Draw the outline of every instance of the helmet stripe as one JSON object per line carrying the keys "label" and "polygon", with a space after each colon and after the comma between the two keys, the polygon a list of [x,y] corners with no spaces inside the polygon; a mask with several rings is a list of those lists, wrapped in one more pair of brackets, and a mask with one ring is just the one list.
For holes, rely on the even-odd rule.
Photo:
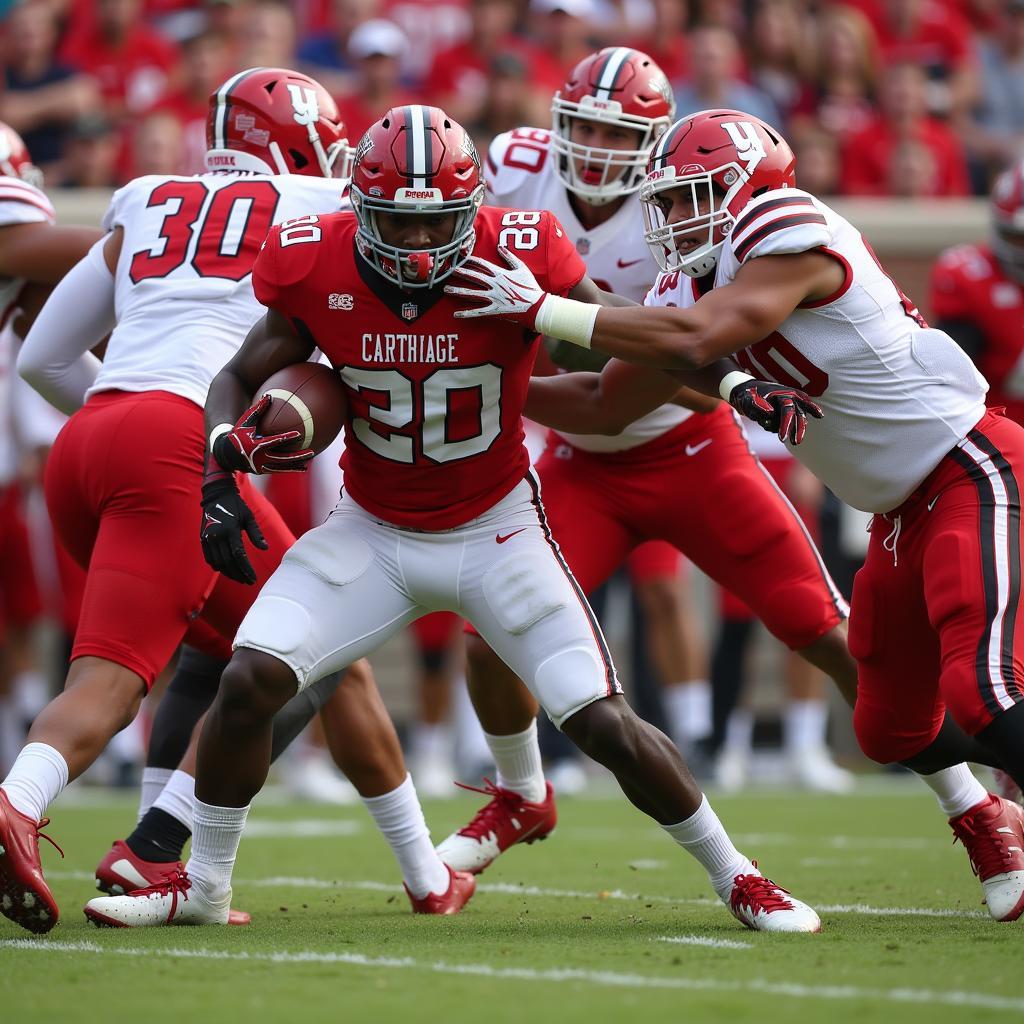
{"label": "helmet stripe", "polygon": [[214,121],[214,149],[227,149],[226,132],[230,105],[229,100],[231,92],[237,84],[253,73],[265,70],[264,68],[251,68],[240,72],[231,77],[216,91],[216,115]]}
{"label": "helmet stripe", "polygon": [[406,152],[407,170],[410,186],[415,189],[423,189],[427,187],[426,179],[430,166],[430,156],[428,152],[431,148],[428,129],[429,121],[424,107],[420,105],[411,105],[405,108],[405,119],[407,135]]}
{"label": "helmet stripe", "polygon": [[657,144],[652,158],[652,162],[655,169],[660,169],[664,168],[667,158],[667,154],[671,147],[672,142],[682,125],[682,122],[677,122],[664,134]]}
{"label": "helmet stripe", "polygon": [[634,51],[626,47],[616,47],[609,55],[604,64],[598,77],[598,83],[595,94],[597,98],[611,99],[611,91],[614,87],[616,79],[623,65],[629,58]]}

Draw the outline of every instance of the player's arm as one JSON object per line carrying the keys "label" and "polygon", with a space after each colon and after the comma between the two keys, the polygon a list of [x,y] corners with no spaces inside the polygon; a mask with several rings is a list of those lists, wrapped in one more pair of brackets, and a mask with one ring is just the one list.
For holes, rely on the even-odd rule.
{"label": "player's arm", "polygon": [[44,284],[56,284],[82,259],[103,235],[100,230],[86,227],[60,226],[42,222],[7,225],[0,229],[0,277],[21,278]]}
{"label": "player's arm", "polygon": [[114,278],[111,267],[115,265],[120,242],[119,233],[114,233],[91,246],[82,260],[75,264],[54,289],[28,332],[17,359],[17,371],[30,385],[60,411],[70,414],[81,407],[99,369],[99,360],[89,352],[108,335],[116,323]]}

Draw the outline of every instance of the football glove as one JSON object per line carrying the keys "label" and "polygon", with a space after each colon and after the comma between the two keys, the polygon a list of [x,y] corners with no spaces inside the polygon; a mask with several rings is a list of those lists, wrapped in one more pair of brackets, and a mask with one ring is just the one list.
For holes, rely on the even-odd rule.
{"label": "football glove", "polygon": [[485,305],[459,310],[453,315],[457,318],[473,318],[485,316],[498,316],[520,324],[531,330],[535,328],[537,312],[548,295],[541,287],[529,267],[521,260],[504,247],[499,247],[498,252],[509,266],[504,267],[477,256],[470,256],[456,268],[453,275],[476,287],[446,286],[445,292],[450,295],[487,301]]}
{"label": "football glove", "polygon": [[268,545],[253,514],[242,498],[234,481],[230,476],[218,476],[203,484],[201,501],[203,513],[200,537],[204,558],[211,567],[236,582],[251,584],[256,583],[256,574],[246,553],[242,533],[247,534],[251,542],[259,549],[266,550]]}
{"label": "football glove", "polygon": [[748,379],[736,385],[729,394],[730,405],[747,418],[757,423],[766,431],[776,433],[781,441],[796,445],[800,444],[805,436],[808,416],[818,419],[823,418],[823,411],[808,395],[797,389],[762,380]]}
{"label": "football glove", "polygon": [[292,451],[281,451],[280,447],[302,436],[299,431],[293,430],[265,436],[257,432],[260,418],[271,404],[271,396],[265,395],[245,411],[230,431],[220,434],[214,442],[212,449],[213,458],[223,469],[257,474],[280,472],[305,472],[315,453],[311,448]]}

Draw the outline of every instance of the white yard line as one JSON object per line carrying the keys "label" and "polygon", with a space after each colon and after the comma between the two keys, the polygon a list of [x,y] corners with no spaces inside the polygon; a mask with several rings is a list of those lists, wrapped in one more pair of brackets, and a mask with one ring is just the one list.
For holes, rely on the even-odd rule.
{"label": "white yard line", "polygon": [[[517,896],[562,898],[588,900],[607,900],[677,906],[718,906],[720,901],[710,897],[674,897],[645,894],[620,890],[583,890],[561,889],[496,882],[479,882],[477,892]],[[260,878],[238,878],[232,883],[237,891],[251,888],[300,888],[326,890],[344,890],[400,893],[404,890],[400,884],[370,880],[332,880],[310,877],[273,876]],[[915,916],[949,918],[989,918],[984,911],[967,911],[948,908],[904,907],[878,907],[866,904],[814,904],[816,911],[831,913],[845,913],[869,916]],[[51,871],[46,876],[53,881],[93,881],[92,873],[75,871]]]}
{"label": "white yard line", "polygon": [[752,943],[723,939],[719,939],[703,936],[689,935],[685,936],[667,936],[659,937],[654,941],[666,943],[722,949],[738,950],[755,948]]}
{"label": "white yard line", "polygon": [[0,941],[0,949],[24,952],[65,954],[78,953],[107,957],[149,958],[162,956],[170,958],[284,964],[338,964],[394,970],[412,970],[440,974],[484,977],[490,979],[559,983],[581,982],[609,987],[636,989],[660,989],[717,992],[743,992],[755,995],[838,1001],[866,1000],[883,1003],[960,1006],[1018,1013],[1024,1012],[1024,999],[998,996],[980,992],[901,988],[897,989],[866,988],[857,986],[818,986],[770,981],[766,979],[722,980],[588,970],[568,967],[557,967],[548,969],[497,967],[481,963],[453,963],[410,958],[376,957],[358,953],[339,953],[310,950],[261,953],[207,949],[105,947],[91,942],[53,942],[42,940],[18,939]]}

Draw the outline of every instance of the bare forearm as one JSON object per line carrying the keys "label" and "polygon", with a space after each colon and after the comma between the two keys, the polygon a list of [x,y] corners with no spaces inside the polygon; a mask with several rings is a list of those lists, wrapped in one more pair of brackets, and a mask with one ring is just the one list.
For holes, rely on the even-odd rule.
{"label": "bare forearm", "polygon": [[621,428],[613,426],[611,413],[600,403],[599,375],[595,373],[575,372],[557,376],[531,379],[524,411],[527,418],[552,429],[573,433],[616,433]]}
{"label": "bare forearm", "polygon": [[679,316],[679,310],[657,307],[646,307],[641,311],[634,308],[618,308],[602,307],[597,314],[591,339],[591,348],[639,365],[678,370],[696,370],[706,365],[708,358],[703,349],[699,330]]}
{"label": "bare forearm", "polygon": [[234,423],[245,409],[251,404],[252,392],[244,379],[231,369],[230,363],[216,375],[211,384],[205,406],[205,423],[207,439],[214,427],[224,423]]}

